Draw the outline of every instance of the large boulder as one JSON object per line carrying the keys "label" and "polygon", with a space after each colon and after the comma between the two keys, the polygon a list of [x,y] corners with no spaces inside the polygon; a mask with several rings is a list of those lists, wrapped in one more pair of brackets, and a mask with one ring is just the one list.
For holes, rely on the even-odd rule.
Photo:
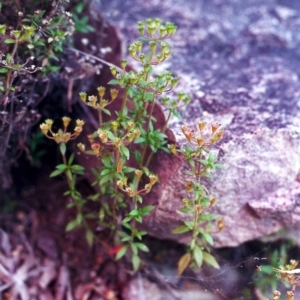
{"label": "large boulder", "polygon": [[[299,174],[299,147],[300,117],[299,102],[300,90],[299,79],[300,61],[299,57],[300,41],[299,29],[300,17],[297,5],[292,1],[281,1],[269,0],[264,2],[252,0],[242,1],[201,1],[191,0],[174,6],[172,1],[166,1],[162,4],[156,1],[139,1],[133,7],[129,0],[124,0],[121,5],[115,6],[114,2],[100,4],[101,11],[115,21],[126,40],[133,40],[134,22],[147,17],[157,17],[174,22],[180,27],[173,41],[175,56],[166,66],[182,79],[180,88],[193,95],[192,103],[182,111],[183,121],[172,121],[171,126],[180,147],[185,144],[180,128],[183,123],[194,127],[201,120],[214,121],[221,123],[226,132],[218,150],[219,161],[226,166],[225,170],[217,171],[213,179],[207,183],[212,193],[218,197],[218,203],[214,210],[224,218],[226,229],[215,236],[216,246],[235,246],[246,241],[276,232],[282,228],[300,225],[300,209],[298,205],[300,192]],[[182,204],[186,165],[175,158],[161,154],[156,157],[156,171],[161,176],[162,184],[157,187],[148,201],[156,204],[153,214],[142,224],[147,231],[157,237],[174,239],[183,242],[189,241],[186,236],[172,235],[171,231],[186,217],[178,211]]]}

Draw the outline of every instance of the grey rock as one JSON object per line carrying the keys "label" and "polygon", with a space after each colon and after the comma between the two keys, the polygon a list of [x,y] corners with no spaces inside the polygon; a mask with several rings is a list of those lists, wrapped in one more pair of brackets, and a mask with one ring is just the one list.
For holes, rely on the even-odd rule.
{"label": "grey rock", "polygon": [[[300,86],[299,82],[300,68],[300,9],[293,1],[280,1],[270,0],[262,2],[253,0],[241,1],[228,0],[196,1],[177,1],[175,6],[173,1],[138,1],[138,5],[131,5],[131,1],[127,0],[117,4],[118,0],[101,4],[102,12],[112,19],[123,35],[125,42],[134,40],[135,22],[146,17],[156,17],[174,22],[180,27],[172,42],[174,46],[174,58],[164,67],[172,70],[178,76],[182,78],[180,88],[192,94],[193,99],[190,105],[182,111],[183,121],[173,120],[170,126],[180,146],[185,145],[179,128],[183,123],[194,127],[199,120],[216,121],[222,125],[226,131],[225,136],[217,151],[220,162],[226,166],[225,170],[217,172],[214,177],[208,184],[212,193],[218,197],[218,202],[214,210],[224,218],[226,226],[224,231],[215,235],[216,246],[235,246],[247,241],[276,232],[280,229],[300,225],[300,184],[297,180],[300,166],[299,155],[300,112],[299,107]],[[181,205],[186,166],[176,162],[176,168],[172,170],[173,158],[160,157],[158,161],[164,161],[164,175],[163,186],[157,187],[149,201],[156,204],[155,210],[142,226],[158,238],[169,238],[185,242],[189,241],[187,236],[171,235],[171,230],[181,223],[184,217],[178,210]],[[170,166],[169,172],[166,171],[166,164]]]}

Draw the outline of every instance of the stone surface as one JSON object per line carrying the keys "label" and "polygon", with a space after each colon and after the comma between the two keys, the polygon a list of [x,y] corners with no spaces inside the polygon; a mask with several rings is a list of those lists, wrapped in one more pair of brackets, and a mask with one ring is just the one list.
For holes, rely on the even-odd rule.
{"label": "stone surface", "polygon": [[[178,32],[172,41],[174,48],[174,57],[164,66],[182,78],[180,88],[193,95],[192,103],[182,112],[183,122],[173,121],[171,127],[179,144],[184,145],[179,129],[182,122],[193,126],[200,120],[216,121],[222,124],[226,131],[225,137],[220,145],[219,160],[226,166],[226,170],[217,173],[210,188],[219,199],[216,210],[225,219],[226,229],[215,237],[217,246],[234,246],[244,242],[276,231],[284,227],[297,226],[300,222],[299,194],[300,190],[297,178],[299,171],[299,150],[300,114],[299,105],[300,87],[299,83],[300,67],[300,37],[298,33],[300,25],[300,8],[297,1],[282,1],[268,0],[263,2],[254,0],[241,1],[229,0],[175,1],[137,1],[135,6],[130,0],[122,1],[99,2],[101,12],[112,21],[122,34],[125,46],[136,38],[135,22],[150,17],[158,17],[164,20],[175,22],[179,27]],[[165,179],[163,187],[158,187],[150,202],[158,203],[153,213],[143,226],[154,235],[161,238],[171,238],[185,242],[187,237],[173,236],[169,232],[182,221],[182,216],[177,210],[181,205],[185,166],[177,164],[178,174],[171,168],[167,173],[164,166]],[[172,167],[172,161],[167,164]]]}

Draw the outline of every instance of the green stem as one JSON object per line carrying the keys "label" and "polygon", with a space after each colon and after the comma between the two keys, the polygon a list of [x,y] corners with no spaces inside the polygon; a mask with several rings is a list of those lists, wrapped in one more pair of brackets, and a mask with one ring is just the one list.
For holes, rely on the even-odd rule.
{"label": "green stem", "polygon": [[171,117],[172,114],[171,111],[170,109],[166,120],[164,125],[162,129],[162,133],[165,133],[167,128],[167,126]]}
{"label": "green stem", "polygon": [[127,98],[128,95],[127,88],[125,88],[125,93],[123,99],[121,108],[120,113],[121,111],[121,116],[123,116],[123,112],[126,106]]}
{"label": "green stem", "polygon": [[103,127],[102,126],[102,113],[101,109],[98,109],[98,114],[99,128]]}
{"label": "green stem", "polygon": [[[94,239],[98,241],[102,246],[108,250],[110,249],[110,248],[106,243],[101,240],[94,234],[83,215],[81,206],[75,198],[71,196],[75,205],[76,209],[78,214],[80,214],[83,216],[82,220],[82,224],[85,229],[90,231],[91,232],[92,232]],[[68,185],[70,190],[72,190],[73,186],[72,187],[72,182],[69,177],[68,178],[66,171],[65,173],[65,177],[66,175]],[[62,154],[62,159],[64,164],[67,165],[67,161],[66,156]],[[74,188],[75,190],[75,186],[74,184]]]}

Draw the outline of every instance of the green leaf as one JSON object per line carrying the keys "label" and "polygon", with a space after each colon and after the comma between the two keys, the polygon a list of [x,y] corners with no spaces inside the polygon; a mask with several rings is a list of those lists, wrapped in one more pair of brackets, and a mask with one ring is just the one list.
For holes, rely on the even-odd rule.
{"label": "green leaf", "polygon": [[137,271],[139,269],[141,261],[138,255],[133,254],[132,257],[132,263],[134,271]]}
{"label": "green leaf", "polygon": [[211,245],[215,244],[214,243],[213,238],[209,233],[205,232],[203,232],[202,235],[205,240]]}
{"label": "green leaf", "polygon": [[146,206],[140,209],[141,215],[144,216],[148,215],[153,209],[155,207],[151,205],[147,205],[149,206]]}
{"label": "green leaf", "polygon": [[170,111],[173,113],[174,117],[175,116],[179,119],[181,120],[182,118],[181,114],[176,110],[174,109]]}
{"label": "green leaf", "polygon": [[124,146],[121,146],[120,149],[120,151],[126,158],[128,160],[130,156],[130,153],[128,148]]}
{"label": "green leaf", "polygon": [[60,164],[56,166],[56,169],[61,170],[63,171],[67,169],[67,165],[63,164]]}
{"label": "green leaf", "polygon": [[191,230],[192,230],[194,226],[194,222],[192,221],[184,221],[184,224]]}
{"label": "green leaf", "polygon": [[127,251],[128,247],[128,245],[124,245],[124,246],[120,248],[116,255],[115,259],[118,260],[122,257],[124,256]]}
{"label": "green leaf", "polygon": [[69,158],[68,161],[68,165],[71,166],[72,162],[73,164],[74,158],[74,153],[72,153]]}
{"label": "green leaf", "polygon": [[125,227],[125,223],[127,223],[132,220],[132,217],[128,216],[129,217],[125,217],[122,222],[122,223]]}
{"label": "green leaf", "polygon": [[110,80],[108,83],[108,84],[113,85],[118,85],[119,84],[118,80],[112,79],[114,80]]}
{"label": "green leaf", "polygon": [[144,98],[145,101],[153,101],[154,97],[154,94],[150,93],[146,93],[145,97]]}
{"label": "green leaf", "polygon": [[220,269],[220,267],[218,263],[214,257],[210,254],[206,252],[203,252],[203,260],[208,264],[214,267],[215,268]]}
{"label": "green leaf", "polygon": [[177,268],[178,275],[181,275],[189,265],[191,261],[191,254],[189,253],[184,254],[179,260],[178,263],[178,270]]}
{"label": "green leaf", "polygon": [[191,229],[186,226],[187,225],[182,225],[180,226],[179,226],[173,230],[172,231],[173,234],[179,234],[187,232],[191,230]]}
{"label": "green leaf", "polygon": [[66,144],[65,143],[61,143],[60,146],[60,151],[62,155],[65,155],[66,149]]}
{"label": "green leaf", "polygon": [[132,252],[136,255],[138,254],[138,249],[135,243],[131,243],[130,247],[131,247]]}
{"label": "green leaf", "polygon": [[84,216],[80,213],[78,213],[76,217],[77,223],[78,225],[82,223],[83,217]]}
{"label": "green leaf", "polygon": [[93,242],[94,236],[91,230],[87,230],[86,233],[86,238],[89,245],[90,246],[94,245],[93,244]]}
{"label": "green leaf", "polygon": [[4,42],[6,44],[14,44],[15,42],[15,40],[11,39],[5,39]]}
{"label": "green leaf", "polygon": [[145,244],[141,243],[135,243],[135,244],[141,251],[145,252],[149,252],[149,249]]}
{"label": "green leaf", "polygon": [[3,74],[8,72],[8,69],[6,68],[0,68],[0,73]]}
{"label": "green leaf", "polygon": [[195,245],[194,249],[193,250],[193,257],[198,267],[199,268],[200,268],[203,262],[203,252],[199,246]]}
{"label": "green leaf", "polygon": [[71,170],[75,173],[80,175],[84,174],[84,172],[85,168],[83,166],[79,165],[73,165],[71,168]]}
{"label": "green leaf", "polygon": [[65,171],[63,170],[57,170],[53,171],[50,175],[50,177],[54,177],[59,175],[63,173]]}
{"label": "green leaf", "polygon": [[102,112],[103,112],[108,115],[111,115],[111,113],[108,109],[104,109],[103,107]]}
{"label": "green leaf", "polygon": [[182,207],[184,208],[180,208],[179,211],[184,213],[188,214],[192,212],[191,208],[187,207]]}
{"label": "green leaf", "polygon": [[79,226],[78,221],[77,223],[77,219],[75,219],[71,221],[67,224],[65,231],[66,229],[66,232],[68,232],[72,230],[76,227]]}

